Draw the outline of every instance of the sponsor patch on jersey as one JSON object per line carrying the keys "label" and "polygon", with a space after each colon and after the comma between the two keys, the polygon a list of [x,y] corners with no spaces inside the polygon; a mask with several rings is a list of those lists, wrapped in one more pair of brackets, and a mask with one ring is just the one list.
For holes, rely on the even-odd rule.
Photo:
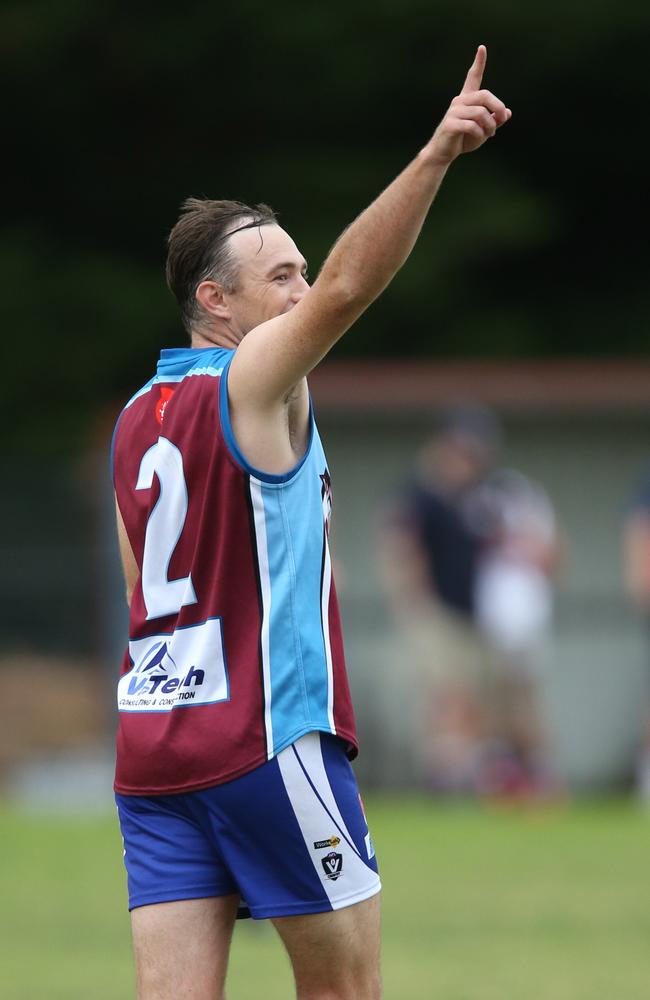
{"label": "sponsor patch on jersey", "polygon": [[321,849],[329,847],[334,847],[338,846],[340,842],[340,838],[336,836],[332,836],[326,839],[314,842],[314,849]]}
{"label": "sponsor patch on jersey", "polygon": [[223,650],[221,618],[212,618],[198,625],[178,629],[172,634],[160,634],[129,642],[129,651],[133,666],[118,682],[118,710],[134,712],[167,712],[177,707],[209,704],[229,699],[229,685]]}
{"label": "sponsor patch on jersey", "polygon": [[368,860],[372,859],[375,855],[375,851],[371,836],[369,832],[365,835],[365,843]]}

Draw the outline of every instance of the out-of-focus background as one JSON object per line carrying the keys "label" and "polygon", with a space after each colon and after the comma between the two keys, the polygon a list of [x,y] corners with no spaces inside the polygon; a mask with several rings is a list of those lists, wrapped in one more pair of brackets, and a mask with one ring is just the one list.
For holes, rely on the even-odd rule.
{"label": "out-of-focus background", "polygon": [[[456,801],[568,809],[568,840],[593,827],[580,817],[586,795],[624,796],[618,851],[630,858],[629,885],[638,884],[637,854],[620,846],[644,833],[638,818],[650,798],[650,484],[650,373],[646,229],[648,156],[644,125],[650,10],[646,4],[548,0],[544,5],[398,2],[263,5],[253,0],[231,5],[9,0],[0,8],[0,47],[4,74],[5,204],[0,235],[5,382],[2,393],[2,559],[0,563],[0,817],[12,846],[29,844],[26,873],[43,857],[40,816],[73,809],[65,829],[80,831],[110,810],[115,683],[126,635],[126,612],[116,550],[107,452],[116,415],[134,390],[150,377],[159,348],[186,342],[163,276],[166,237],[187,194],[270,202],[316,272],[335,238],[422,146],[461,84],[479,41],[489,46],[485,84],[513,108],[513,120],[484,148],[454,164],[405,270],[314,374],[311,387],[334,482],[333,546],[351,678],[363,748],[356,771],[388,824],[377,832],[394,866],[402,827],[454,822],[438,811]],[[86,995],[65,972],[46,990],[32,984],[21,957],[11,967],[8,998]],[[45,881],[49,860],[29,890],[16,878],[14,903],[29,954],[32,900],[60,892]],[[509,985],[513,997],[601,996],[585,978],[568,990],[541,971],[533,986]],[[505,996],[486,976],[467,990],[449,952],[448,996]],[[495,845],[501,837],[479,812],[459,820],[461,835]],[[621,928],[649,926],[650,912],[621,904]],[[514,826],[533,853],[522,863],[521,879],[536,866],[535,842]],[[415,981],[402,996],[434,996],[434,990]],[[643,997],[640,973],[625,995]],[[90,933],[78,900],[76,921]],[[476,928],[458,925],[468,944]],[[524,919],[515,898],[512,920]]]}

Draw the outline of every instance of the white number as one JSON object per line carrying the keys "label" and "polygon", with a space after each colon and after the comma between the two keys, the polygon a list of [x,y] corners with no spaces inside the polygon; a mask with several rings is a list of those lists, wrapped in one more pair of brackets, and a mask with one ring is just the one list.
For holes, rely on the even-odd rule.
{"label": "white number", "polygon": [[176,613],[184,606],[194,604],[197,600],[190,575],[174,580],[168,580],[169,565],[184,526],[188,507],[188,497],[181,454],[178,448],[163,436],[143,455],[135,490],[151,489],[155,473],[160,483],[160,497],[150,516],[146,527],[142,572],[142,589],[148,620]]}

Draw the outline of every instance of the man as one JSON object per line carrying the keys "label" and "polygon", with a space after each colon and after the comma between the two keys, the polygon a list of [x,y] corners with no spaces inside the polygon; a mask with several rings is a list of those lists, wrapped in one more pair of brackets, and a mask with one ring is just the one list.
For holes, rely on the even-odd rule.
{"label": "man", "polygon": [[117,694],[120,711],[116,790],[125,847],[139,999],[222,997],[230,938],[240,902],[256,917],[271,918],[291,957],[298,997],[363,999],[379,997],[379,882],[372,844],[348,761],[357,751],[327,539],[331,492],[329,472],[311,413],[306,376],[390,281],[409,255],[448,166],[460,153],[475,150],[511,117],[504,104],[481,86],[487,50],[480,45],[463,87],[431,139],[409,166],[341,236],[310,289],[303,256],[266,207],[192,200],[170,236],[167,274],[191,338],[191,348],[163,352],[157,373],[124,410],[115,432],[114,457],[118,528],[130,607],[130,644]]}
{"label": "man", "polygon": [[421,785],[437,793],[472,794],[480,790],[484,751],[490,732],[487,705],[487,650],[477,622],[476,583],[490,528],[480,498],[497,459],[502,434],[495,415],[480,406],[455,406],[442,413],[434,433],[429,435],[418,451],[411,475],[396,495],[386,505],[379,522],[378,541],[382,576],[398,630],[400,648],[408,650],[404,668],[412,673],[406,686],[414,724],[410,725],[412,768]]}
{"label": "man", "polygon": [[405,663],[414,673],[406,689],[411,695],[414,768],[425,787],[440,793],[519,796],[545,795],[559,790],[551,777],[538,687],[540,653],[551,615],[553,575],[559,560],[559,542],[552,505],[541,487],[516,470],[498,467],[502,431],[495,415],[482,406],[454,406],[442,414],[436,431],[420,447],[412,475],[382,514],[378,536],[381,571],[399,633],[400,646],[409,650]]}

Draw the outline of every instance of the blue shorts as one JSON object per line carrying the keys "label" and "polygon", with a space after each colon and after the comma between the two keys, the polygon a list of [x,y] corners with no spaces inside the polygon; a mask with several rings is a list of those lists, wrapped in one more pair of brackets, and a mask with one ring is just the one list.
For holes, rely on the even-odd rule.
{"label": "blue shorts", "polygon": [[376,894],[381,889],[375,856],[355,778],[340,739],[316,732],[306,735],[271,760],[238,779],[208,789],[181,794],[149,796],[116,795],[128,877],[129,909],[167,901],[241,894],[240,915],[259,919],[328,911],[346,907]]}

